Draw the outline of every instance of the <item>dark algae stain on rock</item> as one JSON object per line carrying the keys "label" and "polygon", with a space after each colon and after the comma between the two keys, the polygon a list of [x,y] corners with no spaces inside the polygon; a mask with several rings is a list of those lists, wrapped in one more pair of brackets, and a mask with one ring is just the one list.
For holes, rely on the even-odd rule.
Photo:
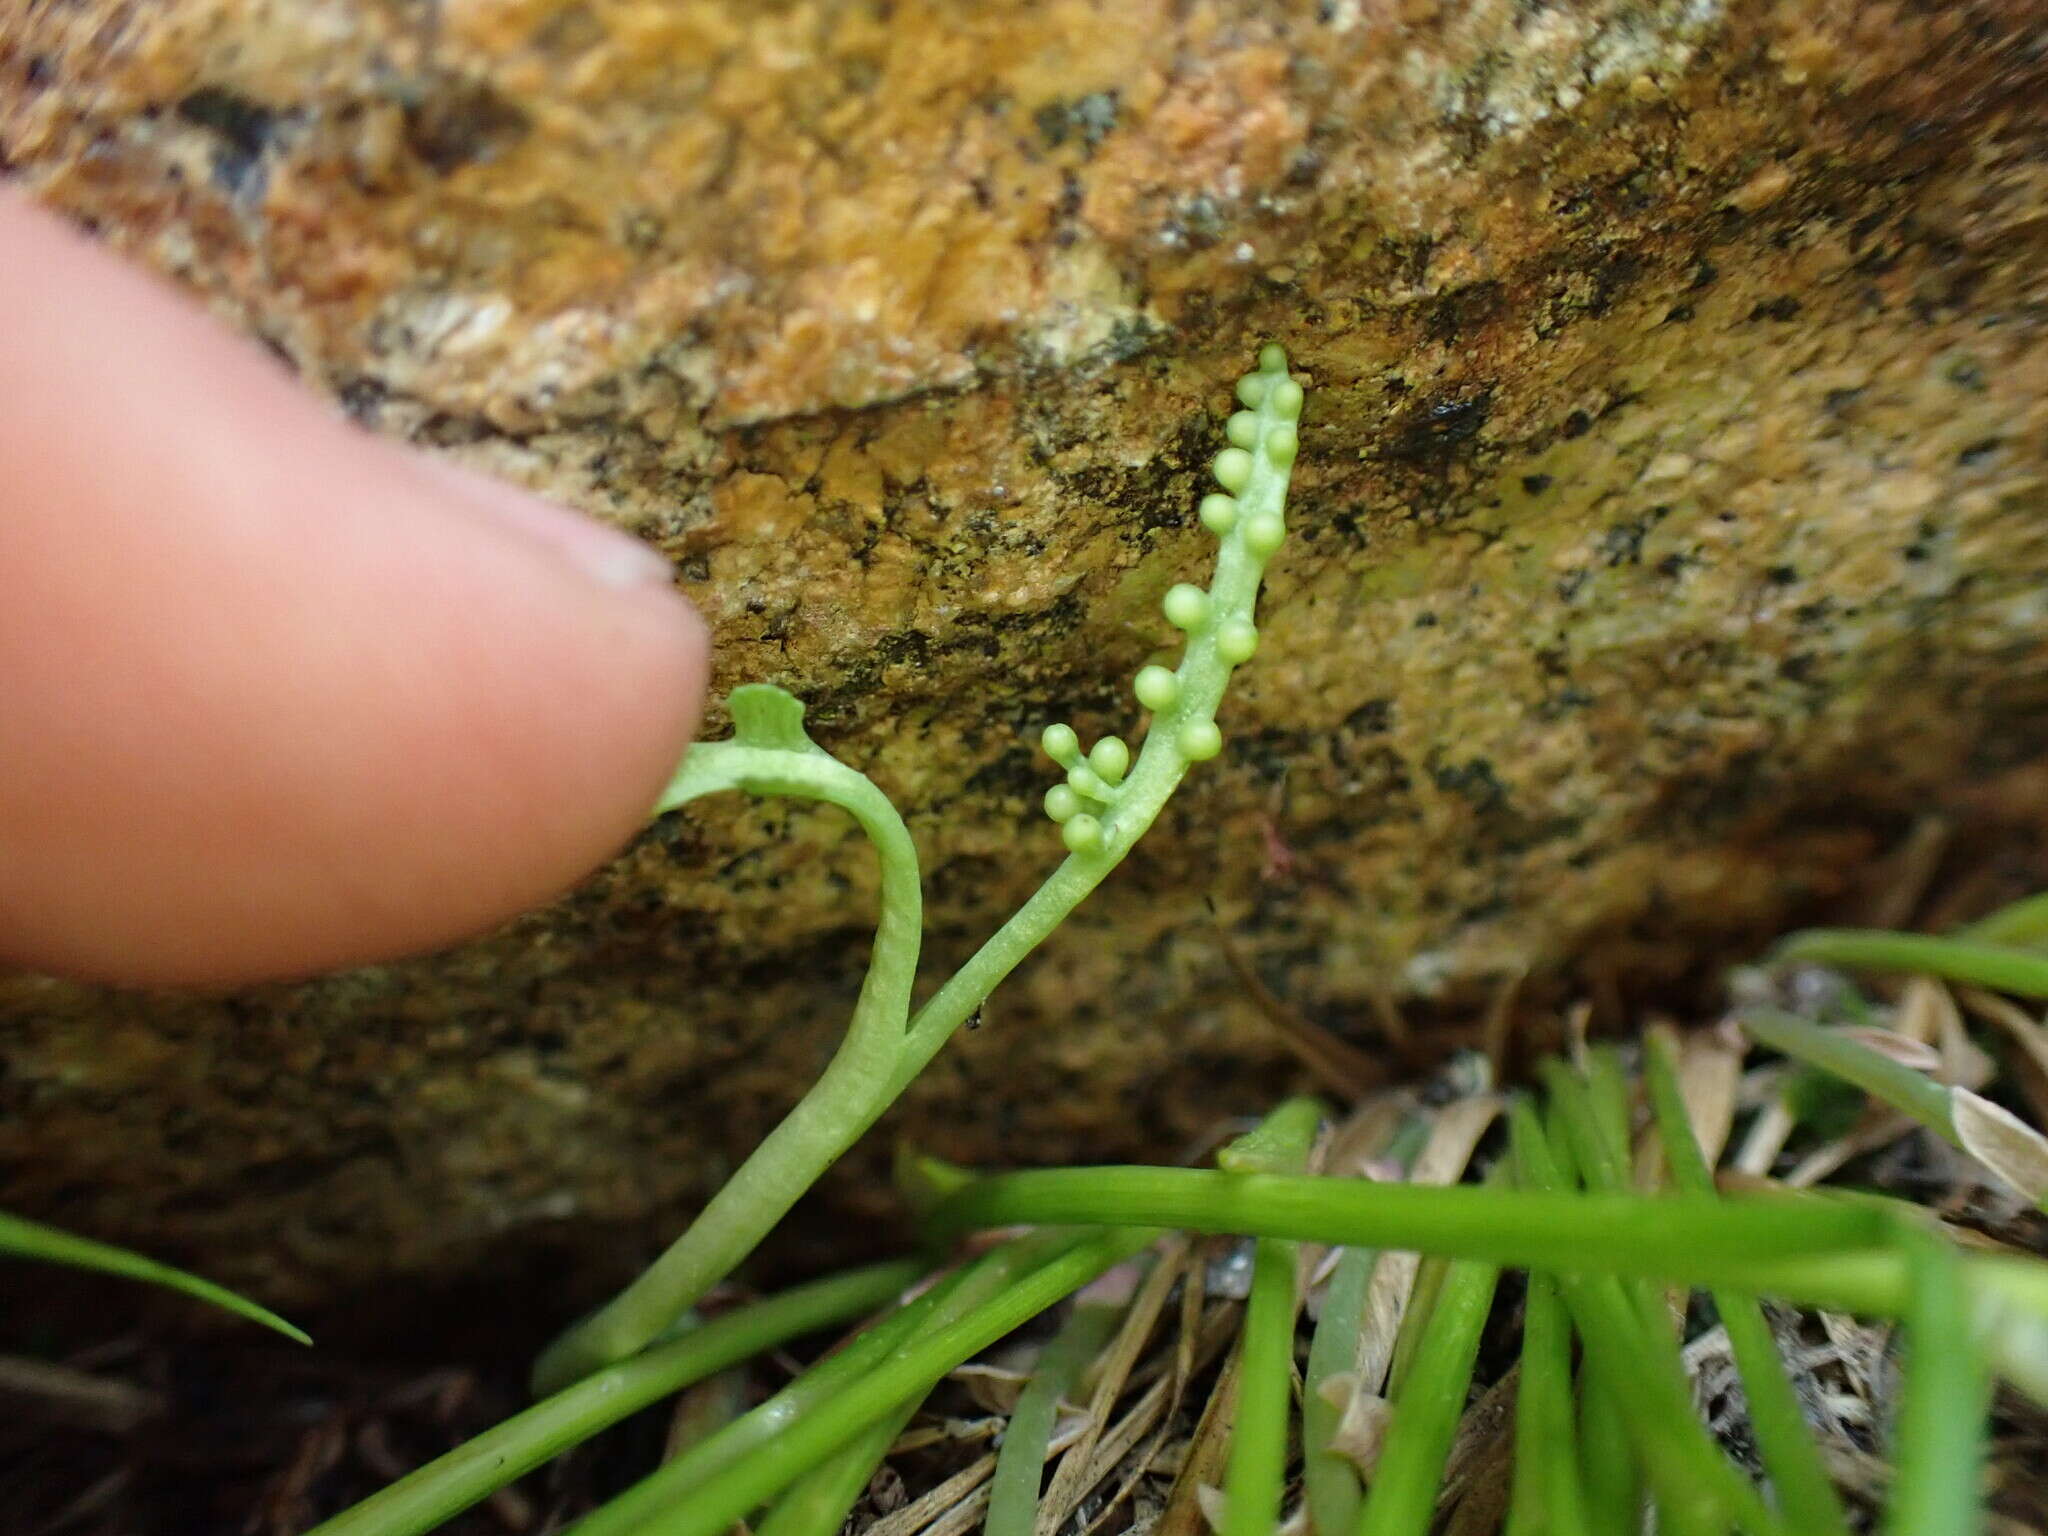
{"label": "dark algae stain on rock", "polygon": [[[933,966],[966,953],[1058,857],[1016,743],[1050,718],[1127,726],[1131,672],[1170,645],[1158,601],[1204,558],[1194,512],[1229,384],[1266,336],[1284,343],[1311,384],[1292,517],[1217,760],[1113,885],[1001,992],[891,1123],[957,1159],[1157,1157],[1260,1102],[1287,1070],[1216,952],[1209,903],[1273,985],[1315,1017],[1366,1017],[1375,994],[1482,997],[1504,967],[1542,986],[1579,959],[1643,976],[1689,972],[1715,943],[1737,948],[1833,887],[1920,809],[1996,816],[2047,742],[2048,322],[2040,304],[2048,87],[2035,0],[1875,8],[1848,0],[1591,0],[1584,5],[900,0],[888,7],[661,0],[442,8],[429,36],[414,5],[81,0],[0,14],[0,156],[12,180],[277,345],[363,425],[612,518],[663,548],[718,636],[718,686],[772,679],[811,701],[816,733],[903,806],[930,872]],[[155,1246],[288,1297],[399,1270],[450,1272],[552,1230],[667,1231],[809,1079],[856,981],[874,889],[866,849],[830,814],[718,803],[655,829],[561,904],[454,953],[234,1000],[111,996],[29,980],[0,982],[0,1205]],[[883,1197],[847,1176],[829,1198],[872,1214]],[[1308,874],[1271,877],[1274,827]]]}

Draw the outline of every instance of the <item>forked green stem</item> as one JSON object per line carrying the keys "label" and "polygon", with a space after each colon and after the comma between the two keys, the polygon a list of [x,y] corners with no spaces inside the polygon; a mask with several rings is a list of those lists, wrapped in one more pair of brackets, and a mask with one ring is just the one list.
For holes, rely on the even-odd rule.
{"label": "forked green stem", "polygon": [[1223,741],[1214,719],[1231,675],[1257,649],[1256,602],[1265,566],[1285,538],[1284,512],[1304,394],[1279,347],[1269,345],[1236,390],[1244,409],[1233,414],[1213,471],[1222,490],[1203,499],[1200,520],[1220,541],[1211,587],[1175,586],[1163,601],[1166,618],[1189,637],[1178,669],[1147,665],[1133,687],[1153,721],[1135,761],[1120,738],[1105,737],[1085,753],[1070,726],[1050,726],[1042,744],[1067,775],[1045,798],[1070,854],[1044,884],[919,1011],[908,1012],[922,934],[916,856],[899,816],[872,784],[813,745],[802,729],[802,705],[782,690],[760,685],[734,690],[735,738],[693,748],[656,813],[722,790],[821,800],[849,809],[876,844],[883,869],[881,911],[870,972],[846,1038],[821,1078],[668,1250],[619,1295],[559,1337],[535,1364],[535,1390],[550,1393],[643,1347],[744,1259],[805,1191],[871,1126],[999,984],[1111,872],[1156,818],[1192,764],[1218,755]]}
{"label": "forked green stem", "polygon": [[828,1066],[787,1117],[767,1136],[705,1207],[685,1234],[618,1296],[556,1340],[540,1357],[532,1374],[536,1394],[550,1396],[596,1370],[637,1353],[739,1264],[825,1169],[852,1143],[863,1126],[849,1123],[849,1107],[887,1101],[900,1056],[921,934],[921,892],[915,848],[895,807],[869,780],[816,747],[802,729],[803,706],[778,688],[742,687],[730,697],[735,737],[694,747],[657,808],[663,812],[708,794],[739,789],[753,794],[826,801],[850,811],[877,849],[881,873],[880,914],[872,960],[846,1036]]}

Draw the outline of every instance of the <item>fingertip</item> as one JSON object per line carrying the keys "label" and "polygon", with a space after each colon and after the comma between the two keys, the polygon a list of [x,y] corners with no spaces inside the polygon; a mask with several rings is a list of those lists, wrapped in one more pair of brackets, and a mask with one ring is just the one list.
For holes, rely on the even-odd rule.
{"label": "fingertip", "polygon": [[559,894],[633,836],[678,761],[702,707],[709,638],[656,553],[601,524],[367,438],[303,397],[259,357],[158,288],[20,210],[0,205],[0,245],[14,258],[0,298],[0,395],[25,406],[0,415],[0,508],[11,534],[0,550],[0,664],[10,679],[10,726],[0,743],[0,956],[37,968],[113,982],[214,985],[292,976],[442,946]]}

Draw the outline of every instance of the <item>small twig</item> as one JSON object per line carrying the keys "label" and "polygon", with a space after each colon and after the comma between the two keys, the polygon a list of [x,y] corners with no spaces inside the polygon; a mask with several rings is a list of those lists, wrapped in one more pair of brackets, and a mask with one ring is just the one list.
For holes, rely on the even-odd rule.
{"label": "small twig", "polygon": [[1326,1086],[1350,1104],[1362,1100],[1386,1082],[1386,1066],[1328,1030],[1295,1012],[1266,986],[1237,943],[1212,912],[1212,921],[1221,952],[1252,1002],[1285,1043]]}
{"label": "small twig", "polygon": [[0,1396],[32,1399],[37,1417],[57,1425],[111,1435],[127,1435],[145,1422],[162,1414],[167,1406],[161,1394],[116,1378],[104,1377],[67,1366],[15,1356],[0,1356]]}

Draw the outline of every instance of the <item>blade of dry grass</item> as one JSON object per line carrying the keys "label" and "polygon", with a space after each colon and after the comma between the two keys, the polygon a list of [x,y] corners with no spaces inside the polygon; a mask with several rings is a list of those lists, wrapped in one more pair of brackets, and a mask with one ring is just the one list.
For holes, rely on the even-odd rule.
{"label": "blade of dry grass", "polygon": [[1978,989],[1965,989],[1961,996],[1963,1007],[1998,1027],[2017,1049],[2012,1061],[2015,1080],[2039,1123],[2048,1124],[2048,1029],[2008,998]]}
{"label": "blade of dry grass", "polygon": [[1284,1042],[1324,1085],[1348,1103],[1359,1102],[1386,1083],[1387,1069],[1382,1059],[1362,1051],[1329,1030],[1299,1014],[1268,988],[1229,932],[1218,922],[1213,925],[1223,956],[1257,1010]]}

